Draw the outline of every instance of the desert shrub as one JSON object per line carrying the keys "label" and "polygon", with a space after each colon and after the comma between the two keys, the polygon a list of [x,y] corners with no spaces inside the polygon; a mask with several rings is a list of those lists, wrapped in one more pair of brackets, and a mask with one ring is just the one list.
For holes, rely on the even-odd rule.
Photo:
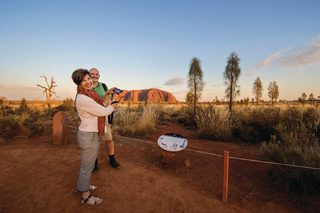
{"label": "desert shrub", "polygon": [[239,135],[240,139],[248,142],[257,143],[255,142],[270,141],[270,135],[273,135],[277,133],[274,127],[279,124],[280,120],[280,108],[274,107],[261,107],[255,108],[245,107],[247,108],[242,108],[233,112],[232,121],[233,119],[234,128],[233,130],[234,134]]}
{"label": "desert shrub", "polygon": [[[298,165],[302,166],[320,168],[320,147],[319,140],[315,139],[306,143],[301,143],[297,140],[292,140],[291,144],[283,143],[279,140],[270,141],[269,143],[263,142],[261,146],[261,153],[260,157],[265,160],[270,161],[287,164]],[[273,167],[269,173],[274,177],[275,181],[283,186],[286,190],[290,190],[296,192],[304,192],[310,194],[320,194],[320,171],[308,169],[298,168],[285,166],[281,167]]]}
{"label": "desert shrub", "polygon": [[50,133],[52,129],[52,118],[45,117],[39,113],[36,113],[30,112],[26,115],[28,115],[22,122],[22,123],[29,131],[29,136],[33,135],[33,136],[37,135],[41,135]]}
{"label": "desert shrub", "polygon": [[63,104],[68,107],[73,107],[74,106],[74,102],[73,99],[69,98],[65,98],[67,99],[63,100]]}
{"label": "desert shrub", "polygon": [[22,98],[20,105],[19,110],[24,112],[29,110],[29,107],[28,106],[25,98]]}
{"label": "desert shrub", "polygon": [[54,115],[59,111],[60,111],[60,108],[56,107],[52,108],[53,107],[46,107],[43,112],[44,116],[53,118]]}
{"label": "desert shrub", "polygon": [[312,107],[301,108],[297,107],[288,107],[284,110],[283,111],[281,121],[282,124],[285,129],[290,132],[295,131],[300,132],[305,130],[301,130],[301,128],[307,129],[307,130],[317,134],[319,134],[319,128],[320,114],[319,109]]}
{"label": "desert shrub", "polygon": [[68,113],[70,115],[72,115],[76,110],[74,105],[74,101],[70,98],[65,98],[67,99],[63,100],[63,103],[55,107],[51,107],[45,108],[44,112],[46,115],[47,116],[51,116],[53,117],[56,113],[60,111],[64,111]]}
{"label": "desert shrub", "polygon": [[114,132],[123,136],[140,137],[147,137],[151,135],[157,131],[156,126],[158,118],[160,113],[157,107],[152,105],[143,105],[145,106],[140,106],[135,110],[129,110],[129,108],[117,107],[114,114],[113,129]]}
{"label": "desert shrub", "polygon": [[[318,109],[313,107],[287,107],[281,111],[281,120],[275,127],[277,134],[272,136],[270,141],[262,143],[261,148],[261,158],[267,160],[281,163],[320,168],[319,120],[320,120],[320,114]],[[275,168],[271,169],[271,173],[277,182],[283,185],[285,189],[297,192],[305,192],[309,194],[320,194],[320,171],[288,167],[284,167],[283,169]]]}
{"label": "desert shrub", "polygon": [[212,106],[204,107],[206,106],[202,107],[199,107],[197,111],[197,115],[195,116],[195,120],[197,124],[198,132],[199,137],[202,138],[206,139],[215,140],[228,141],[232,139],[232,124],[230,119],[230,115],[229,111],[225,108],[219,108]]}
{"label": "desert shrub", "polygon": [[53,114],[57,113],[59,111],[64,111],[70,114],[71,114],[76,110],[74,106],[68,106],[64,104],[62,104],[54,108],[53,109],[51,112]]}
{"label": "desert shrub", "polygon": [[0,112],[2,116],[5,116],[10,115],[14,113],[13,107],[6,105],[5,106],[1,106],[1,108]]}
{"label": "desert shrub", "polygon": [[166,106],[160,106],[158,105],[159,112],[160,112],[159,116],[159,120],[161,121],[168,122],[176,122],[178,116],[181,114],[180,109],[182,107],[178,106],[170,106],[172,107]]}
{"label": "desert shrub", "polygon": [[50,133],[52,130],[52,116],[47,116],[45,110],[38,110],[41,108],[33,106],[31,107],[25,107],[23,100],[21,106],[15,110],[10,106],[2,106],[0,112],[0,137],[7,138],[15,137],[20,136],[24,136],[29,137],[33,135],[41,135]]}
{"label": "desert shrub", "polygon": [[307,107],[303,112],[303,119],[302,119],[304,124],[305,124],[307,129],[311,132],[315,134],[319,139],[320,135],[320,113],[319,108],[311,107]]}
{"label": "desert shrub", "polygon": [[159,120],[165,122],[171,122],[173,120],[171,116],[167,113],[165,112],[161,112],[159,115]]}
{"label": "desert shrub", "polygon": [[[179,112],[179,115],[178,113],[175,120],[180,124],[183,124],[185,126],[192,126],[196,127],[197,125],[196,121],[195,120],[195,116],[193,106],[189,104],[190,105],[182,106]],[[197,110],[199,107],[200,106],[197,106]]]}
{"label": "desert shrub", "polygon": [[30,130],[26,127],[23,125],[23,121],[27,118],[24,116],[11,114],[11,115],[6,116],[1,118],[0,121],[0,133],[1,137],[6,138],[8,138],[18,136],[26,136],[30,135]]}
{"label": "desert shrub", "polygon": [[52,126],[52,119],[48,119],[47,117],[43,117],[42,115],[33,113],[34,112],[27,112],[19,113],[21,112],[17,113],[16,113],[5,116],[0,117],[0,133],[1,137],[6,138],[8,138],[20,136],[24,136],[29,137],[33,135],[40,135],[47,134],[51,132]]}
{"label": "desert shrub", "polygon": [[277,137],[285,144],[290,144],[294,141],[301,144],[301,145],[305,145],[317,138],[319,138],[320,122],[320,113],[318,109],[313,107],[302,108],[292,107],[287,107],[286,109],[282,110],[280,123],[273,128],[277,131]]}

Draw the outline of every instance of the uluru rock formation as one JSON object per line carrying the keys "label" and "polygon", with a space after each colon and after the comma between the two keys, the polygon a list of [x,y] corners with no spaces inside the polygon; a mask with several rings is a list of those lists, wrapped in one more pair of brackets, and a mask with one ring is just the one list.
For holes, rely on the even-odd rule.
{"label": "uluru rock formation", "polygon": [[161,101],[170,102],[176,102],[177,100],[172,94],[166,91],[161,90],[157,89],[144,89],[142,90],[135,90],[127,91],[129,90],[124,90],[125,94],[124,101],[140,101],[157,102],[160,97]]}

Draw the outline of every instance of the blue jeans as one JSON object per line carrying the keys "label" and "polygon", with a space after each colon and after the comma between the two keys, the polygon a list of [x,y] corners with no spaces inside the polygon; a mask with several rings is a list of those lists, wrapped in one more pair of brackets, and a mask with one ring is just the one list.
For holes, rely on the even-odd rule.
{"label": "blue jeans", "polygon": [[89,191],[90,182],[91,174],[95,164],[95,160],[97,159],[100,143],[98,132],[86,132],[78,130],[77,137],[78,145],[80,146],[81,150],[81,168],[79,173],[78,180],[77,190],[80,192],[85,192]]}

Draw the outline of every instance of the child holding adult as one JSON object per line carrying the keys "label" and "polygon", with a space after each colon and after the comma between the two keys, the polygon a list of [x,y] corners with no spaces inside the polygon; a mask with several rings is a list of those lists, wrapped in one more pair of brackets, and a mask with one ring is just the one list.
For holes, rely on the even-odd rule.
{"label": "child holding adult", "polygon": [[90,191],[95,189],[98,187],[90,184],[91,175],[99,150],[101,138],[106,131],[105,124],[106,123],[105,118],[112,113],[117,104],[124,96],[122,93],[118,95],[116,101],[112,102],[111,105],[107,106],[109,99],[109,95],[114,93],[115,87],[107,91],[104,100],[92,88],[92,80],[89,71],[85,69],[77,69],[72,73],[72,78],[77,87],[77,95],[75,104],[81,121],[77,135],[77,140],[81,150],[81,167],[78,178],[77,190],[82,193],[81,204],[96,205],[101,204],[103,200],[97,197],[92,196]]}

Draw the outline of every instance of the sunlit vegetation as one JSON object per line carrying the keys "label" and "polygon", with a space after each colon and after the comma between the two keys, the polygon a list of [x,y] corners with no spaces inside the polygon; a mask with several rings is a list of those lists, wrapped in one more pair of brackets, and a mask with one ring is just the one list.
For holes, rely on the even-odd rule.
{"label": "sunlit vegetation", "polygon": [[[186,103],[174,103],[158,102],[154,103],[142,102],[122,102],[115,110],[112,130],[113,134],[130,137],[148,138],[157,131],[158,124],[164,125],[168,122],[172,122],[196,131],[199,139],[204,139],[224,142],[235,141],[241,141],[248,143],[260,144],[260,159],[281,163],[320,168],[320,109],[317,101],[293,102],[288,103],[280,102],[273,103],[260,101],[259,105],[249,102],[249,98],[242,102],[235,102],[231,115],[229,104],[217,99],[213,102],[199,103],[197,107],[197,114],[194,113],[193,105]],[[52,118],[59,111],[66,111],[69,124],[76,129],[80,122],[72,99],[68,98],[60,102],[52,102],[50,108],[45,102],[27,101],[23,99],[19,101],[11,101],[5,100],[0,103],[0,141],[16,137],[29,137],[52,133]],[[280,166],[272,167],[270,173],[278,183],[283,185],[286,189],[299,192],[305,192],[311,194],[320,194],[320,171]]]}
{"label": "sunlit vegetation", "polygon": [[66,104],[65,101],[56,102],[50,107],[43,101],[27,101],[24,98],[20,101],[5,101],[1,102],[0,107],[0,138],[3,140],[10,138],[19,137],[25,137],[27,138],[33,136],[44,135],[52,133],[52,123],[53,117],[55,113],[61,110],[67,111],[70,118],[76,115],[74,107]]}

